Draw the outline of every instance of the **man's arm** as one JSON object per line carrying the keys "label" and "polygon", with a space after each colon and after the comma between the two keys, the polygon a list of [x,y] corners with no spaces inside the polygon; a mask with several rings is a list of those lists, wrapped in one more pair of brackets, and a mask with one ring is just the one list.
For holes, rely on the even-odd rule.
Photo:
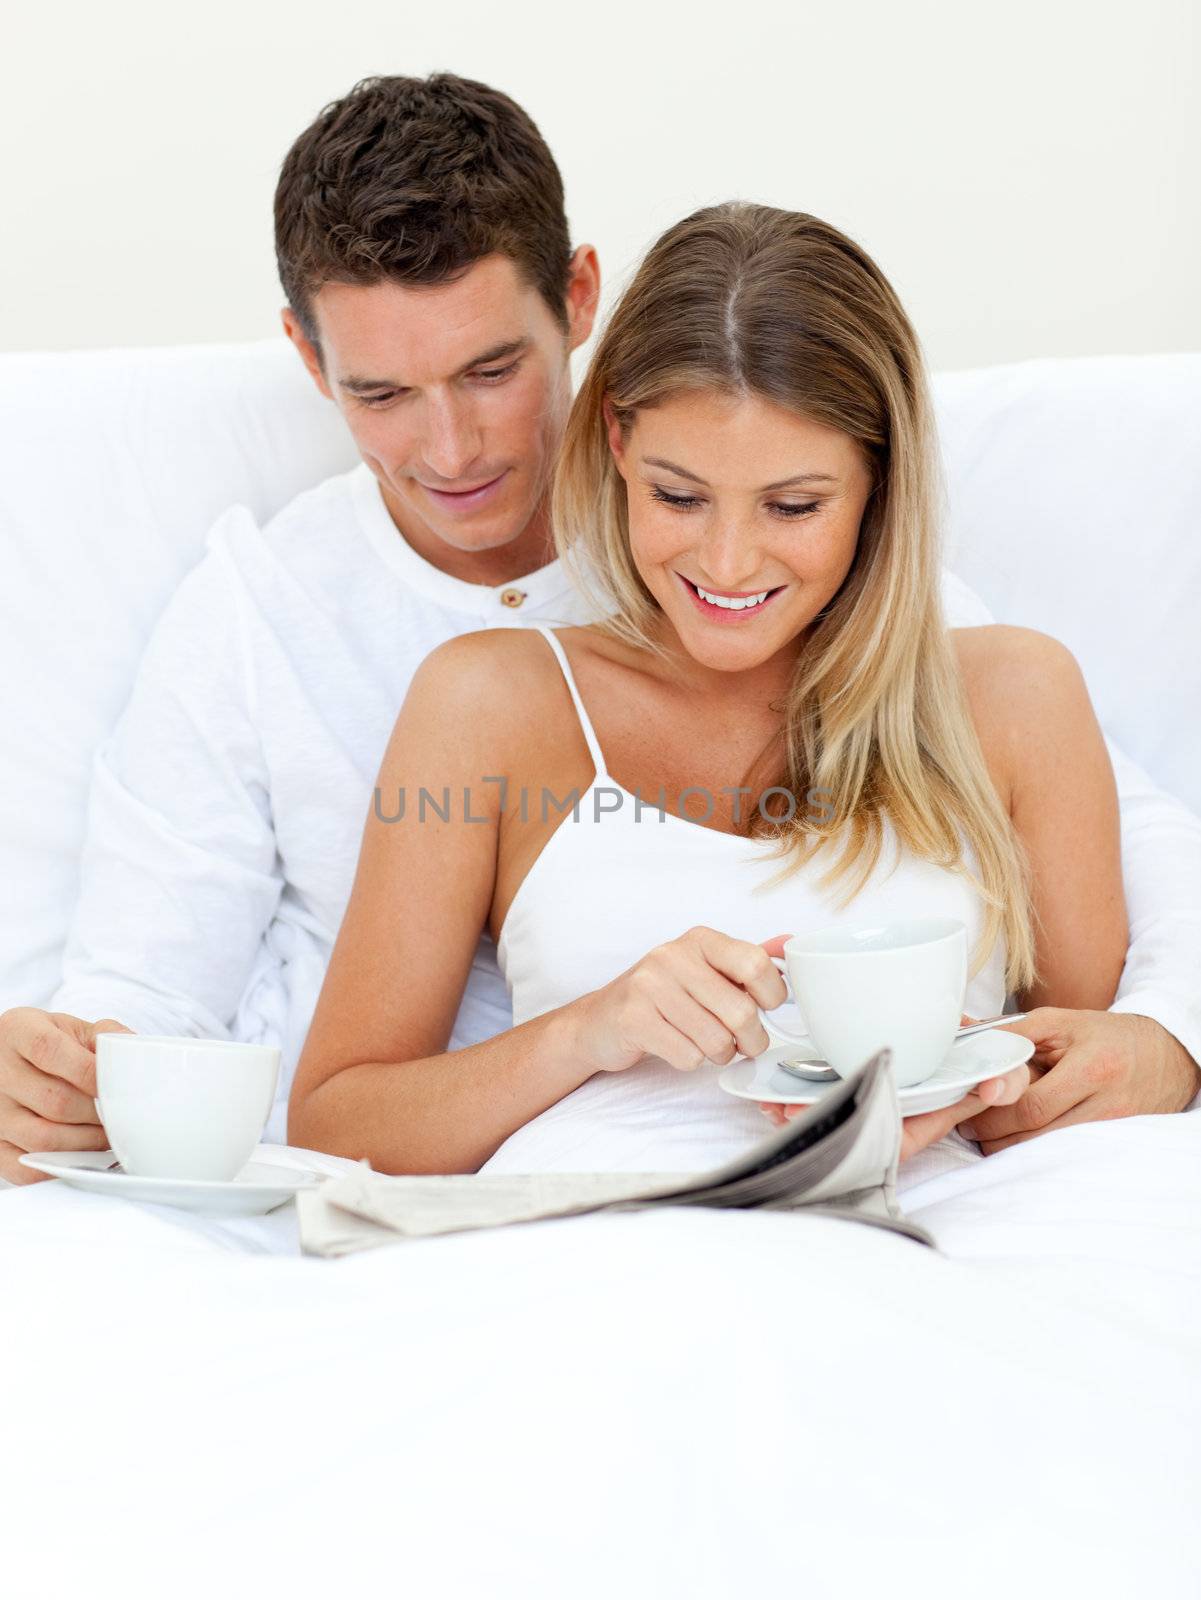
{"label": "man's arm", "polygon": [[1201,820],[1180,801],[1156,787],[1148,775],[1107,738],[1118,789],[1121,817],[1123,874],[1131,932],[1129,950],[1112,1011],[1149,1016],[1175,1036],[1195,1063],[1201,1063]]}
{"label": "man's arm", "polygon": [[1123,877],[1130,927],[1130,942],[1116,997],[1107,1012],[1042,1007],[1009,1029],[1035,1041],[1030,1090],[1017,1103],[978,1114],[959,1131],[979,1141],[986,1155],[1039,1134],[1053,1123],[1182,1111],[1201,1093],[1201,820],[1180,802],[1157,788],[1140,768],[1107,739],[1119,794]]}
{"label": "man's arm", "polygon": [[[78,902],[65,953],[63,980],[44,1013],[21,1007],[0,1017],[0,1177],[24,1178],[28,1169],[10,1170],[20,1149],[81,1148],[83,1106],[94,1092],[91,1043],[71,1019],[115,1019],[135,1031],[225,1037],[283,886],[269,804],[269,781],[258,733],[248,607],[238,568],[229,551],[229,538],[255,537],[246,512],[236,510],[215,526],[205,558],[178,589],[152,634],[126,712],[95,758]],[[64,1108],[61,1128],[52,1112]]]}

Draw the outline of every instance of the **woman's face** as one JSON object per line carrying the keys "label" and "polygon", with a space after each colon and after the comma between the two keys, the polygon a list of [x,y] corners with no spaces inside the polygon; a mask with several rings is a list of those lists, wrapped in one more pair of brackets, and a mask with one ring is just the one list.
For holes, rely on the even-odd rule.
{"label": "woman's face", "polygon": [[631,552],[638,571],[687,653],[699,663],[718,671],[746,671],[794,648],[815,617],[839,590],[852,564],[872,480],[860,448],[847,434],[784,409],[758,396],[732,397],[714,391],[696,389],[637,413],[626,439],[610,417],[609,441],[627,489]]}

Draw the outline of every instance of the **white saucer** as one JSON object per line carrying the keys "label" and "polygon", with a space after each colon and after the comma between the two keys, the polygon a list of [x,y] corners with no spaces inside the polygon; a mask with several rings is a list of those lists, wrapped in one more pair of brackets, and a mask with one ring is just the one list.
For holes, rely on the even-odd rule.
{"label": "white saucer", "polygon": [[[1000,1075],[1029,1060],[1034,1051],[1034,1042],[1015,1034],[995,1028],[955,1041],[939,1069],[917,1085],[897,1090],[901,1113],[905,1116],[941,1109],[958,1101],[980,1082]],[[808,1084],[779,1068],[782,1059],[817,1054],[813,1049],[796,1043],[775,1046],[757,1057],[732,1064],[721,1073],[717,1082],[730,1094],[752,1101],[788,1105],[811,1105],[821,1098],[837,1083]]]}
{"label": "white saucer", "polygon": [[76,1188],[194,1211],[228,1215],[261,1215],[289,1201],[298,1190],[320,1183],[322,1175],[260,1160],[249,1162],[235,1179],[226,1182],[129,1176],[117,1168],[105,1171],[116,1158],[112,1152],[65,1152],[23,1153],[20,1162]]}

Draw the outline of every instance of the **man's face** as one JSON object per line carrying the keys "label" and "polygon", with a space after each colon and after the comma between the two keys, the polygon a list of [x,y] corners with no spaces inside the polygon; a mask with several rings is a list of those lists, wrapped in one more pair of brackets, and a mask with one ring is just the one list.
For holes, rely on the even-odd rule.
{"label": "man's face", "polygon": [[565,305],[570,327],[565,333],[536,289],[525,284],[511,258],[496,254],[480,259],[453,283],[413,287],[387,281],[370,286],[326,284],[313,296],[319,351],[306,339],[290,311],[283,314],[287,330],[321,389],[341,409],[363,459],[377,478],[390,513],[407,540],[420,553],[451,574],[488,581],[489,566],[529,555],[531,567],[548,560],[546,492],[571,401],[569,354],[588,337],[595,313],[598,279],[595,251],[583,245],[575,253]]}

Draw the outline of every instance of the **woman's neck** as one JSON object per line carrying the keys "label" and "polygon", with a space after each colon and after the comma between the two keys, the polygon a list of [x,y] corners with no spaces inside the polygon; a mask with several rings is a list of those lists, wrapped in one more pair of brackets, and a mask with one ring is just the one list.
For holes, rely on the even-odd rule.
{"label": "woman's neck", "polygon": [[674,628],[660,616],[652,639],[662,650],[664,663],[674,682],[696,697],[709,700],[715,707],[781,707],[795,676],[796,667],[803,648],[803,638],[797,638],[763,662],[742,671],[722,671],[699,662],[684,649]]}

